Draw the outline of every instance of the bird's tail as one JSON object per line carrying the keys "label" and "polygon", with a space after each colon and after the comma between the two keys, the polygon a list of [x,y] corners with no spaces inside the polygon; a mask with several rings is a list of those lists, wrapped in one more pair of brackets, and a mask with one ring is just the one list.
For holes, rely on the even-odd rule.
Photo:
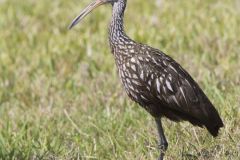
{"label": "bird's tail", "polygon": [[212,136],[216,137],[218,134],[220,128],[224,126],[223,122],[220,117],[217,111],[212,104],[208,109],[209,109],[208,114],[208,119],[205,124],[205,125],[207,129],[211,134]]}
{"label": "bird's tail", "polygon": [[218,134],[220,128],[223,127],[223,123],[221,122],[219,123],[214,124],[216,125],[206,125],[207,129],[211,134],[212,136],[216,137]]}

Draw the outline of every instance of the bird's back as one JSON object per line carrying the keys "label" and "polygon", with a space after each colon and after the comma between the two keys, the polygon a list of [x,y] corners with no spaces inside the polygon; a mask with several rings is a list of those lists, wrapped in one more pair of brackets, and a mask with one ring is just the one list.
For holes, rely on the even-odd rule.
{"label": "bird's back", "polygon": [[223,126],[223,123],[217,111],[199,86],[185,70],[175,61],[170,57],[166,55],[161,51],[145,45],[135,43],[131,49],[132,54],[124,59],[120,60],[121,64],[118,64],[119,73],[127,93],[131,98],[142,106],[155,117],[159,117],[164,116],[175,121],[187,120],[193,124],[201,127],[205,126],[212,135],[217,136],[219,128]]}

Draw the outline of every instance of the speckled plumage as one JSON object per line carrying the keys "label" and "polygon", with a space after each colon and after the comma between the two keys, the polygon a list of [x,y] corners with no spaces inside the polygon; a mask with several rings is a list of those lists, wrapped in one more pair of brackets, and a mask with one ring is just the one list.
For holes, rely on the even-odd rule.
{"label": "speckled plumage", "polygon": [[112,52],[114,56],[120,77],[124,87],[129,97],[143,107],[154,117],[160,117],[164,116],[174,121],[187,120],[195,125],[201,126],[205,125],[212,135],[216,136],[218,132],[219,127],[222,127],[222,122],[216,110],[198,85],[184,69],[174,60],[159,50],[140,43],[135,42],[125,35],[123,27],[123,12],[125,8],[125,0],[120,0],[113,4],[113,14],[111,23],[109,29],[109,40]]}

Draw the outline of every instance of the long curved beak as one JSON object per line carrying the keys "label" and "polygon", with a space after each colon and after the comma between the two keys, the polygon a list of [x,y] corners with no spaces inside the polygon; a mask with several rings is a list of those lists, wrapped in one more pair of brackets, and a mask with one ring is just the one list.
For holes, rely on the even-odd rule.
{"label": "long curved beak", "polygon": [[80,16],[78,16],[73,20],[71,24],[68,28],[70,29],[72,28],[77,24],[87,15],[94,9],[99,6],[106,3],[111,2],[108,0],[95,0],[95,1],[89,4],[79,15]]}

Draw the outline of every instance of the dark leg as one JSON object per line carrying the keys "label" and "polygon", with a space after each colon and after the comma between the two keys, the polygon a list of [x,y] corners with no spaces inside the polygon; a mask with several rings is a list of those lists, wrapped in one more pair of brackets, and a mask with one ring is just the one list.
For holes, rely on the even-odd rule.
{"label": "dark leg", "polygon": [[155,119],[157,126],[159,137],[160,142],[159,144],[159,148],[161,152],[158,160],[163,160],[163,158],[168,146],[168,143],[164,134],[163,127],[162,128],[161,118],[155,118]]}

